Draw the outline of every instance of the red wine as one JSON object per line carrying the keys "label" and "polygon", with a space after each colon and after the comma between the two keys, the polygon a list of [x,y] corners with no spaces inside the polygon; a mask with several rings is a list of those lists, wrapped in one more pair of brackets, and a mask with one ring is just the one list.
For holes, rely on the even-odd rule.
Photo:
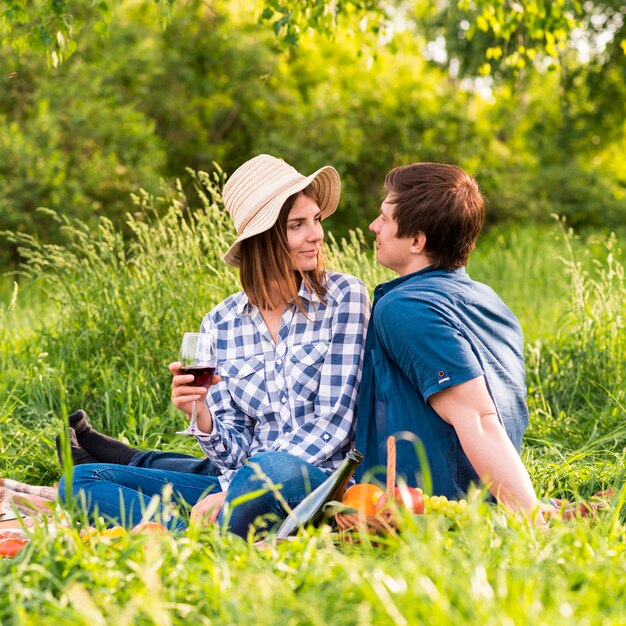
{"label": "red wine", "polygon": [[215,370],[215,366],[190,366],[181,368],[180,372],[184,375],[194,375],[194,380],[188,384],[192,386],[208,386],[214,374]]}

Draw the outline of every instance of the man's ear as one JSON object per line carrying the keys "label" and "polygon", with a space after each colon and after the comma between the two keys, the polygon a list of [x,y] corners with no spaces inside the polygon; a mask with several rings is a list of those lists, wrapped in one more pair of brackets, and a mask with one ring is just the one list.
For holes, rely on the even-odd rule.
{"label": "man's ear", "polygon": [[423,253],[426,245],[426,237],[423,232],[419,232],[412,240],[410,248],[410,252],[414,254],[419,254]]}

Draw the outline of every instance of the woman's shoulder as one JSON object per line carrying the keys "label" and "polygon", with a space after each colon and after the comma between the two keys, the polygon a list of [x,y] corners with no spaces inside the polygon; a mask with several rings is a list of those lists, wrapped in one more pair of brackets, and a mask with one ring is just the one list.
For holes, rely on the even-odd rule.
{"label": "woman's shoulder", "polygon": [[208,325],[215,326],[228,321],[240,315],[249,302],[243,290],[229,296],[218,304],[207,313],[203,321],[203,326]]}
{"label": "woman's shoulder", "polygon": [[358,278],[349,274],[331,271],[326,271],[326,278],[327,295],[336,300],[342,300],[346,297],[356,294],[360,296],[364,294],[369,299],[367,289],[363,282]]}

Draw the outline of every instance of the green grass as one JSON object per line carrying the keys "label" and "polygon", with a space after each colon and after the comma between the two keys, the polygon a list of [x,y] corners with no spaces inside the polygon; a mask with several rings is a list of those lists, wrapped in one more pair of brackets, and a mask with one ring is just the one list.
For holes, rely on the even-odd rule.
{"label": "green grass", "polygon": [[[404,519],[402,535],[378,545],[341,543],[325,529],[283,544],[259,548],[213,529],[191,529],[185,535],[159,538],[126,536],[115,542],[81,540],[78,517],[55,535],[38,528],[28,548],[15,560],[0,561],[0,624],[7,624],[401,624],[626,624],[622,599],[626,569],[622,507],[626,492],[594,521],[578,520],[539,531],[476,500],[470,502],[469,519],[453,531],[437,516]],[[170,406],[168,362],[174,359],[182,331],[197,328],[204,313],[238,286],[236,273],[219,260],[232,234],[211,181],[201,176],[195,208],[180,194],[167,199],[137,198],[138,207],[149,215],[155,202],[166,202],[172,209],[157,223],[129,217],[135,240],[126,242],[106,220],[94,231],[60,219],[59,226],[71,233],[73,243],[64,249],[21,238],[28,256],[15,298],[11,278],[2,283],[0,307],[0,474],[35,483],[51,483],[61,476],[52,447],[69,410],[83,406],[98,427],[135,445],[198,452],[193,442],[172,435],[182,422]],[[610,485],[620,491],[625,473],[626,290],[617,239],[596,235],[577,238],[557,224],[550,228],[525,227],[491,232],[482,237],[468,270],[473,277],[492,285],[519,316],[527,338],[527,364],[531,423],[522,453],[539,495],[584,498]],[[328,266],[360,275],[370,287],[392,276],[375,264],[359,233],[349,241],[329,242]]]}

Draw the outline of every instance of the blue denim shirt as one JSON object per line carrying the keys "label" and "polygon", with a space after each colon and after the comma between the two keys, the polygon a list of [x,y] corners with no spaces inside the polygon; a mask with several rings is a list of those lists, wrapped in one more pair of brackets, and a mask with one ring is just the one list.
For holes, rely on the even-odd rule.
{"label": "blue denim shirt", "polygon": [[[483,375],[501,422],[518,452],[528,422],[522,333],[518,320],[492,289],[471,279],[463,268],[451,271],[430,268],[378,285],[375,291],[372,313],[366,341],[363,373],[358,405],[356,447],[366,455],[356,475],[360,481],[373,473],[381,479],[386,465],[386,437],[393,434],[397,439],[397,474],[411,486],[424,486],[425,472],[430,471],[433,493],[451,498],[463,497],[472,481],[479,484],[479,479],[462,449],[454,428],[440,418],[427,401],[435,393]],[[427,466],[419,463],[425,452]]]}

